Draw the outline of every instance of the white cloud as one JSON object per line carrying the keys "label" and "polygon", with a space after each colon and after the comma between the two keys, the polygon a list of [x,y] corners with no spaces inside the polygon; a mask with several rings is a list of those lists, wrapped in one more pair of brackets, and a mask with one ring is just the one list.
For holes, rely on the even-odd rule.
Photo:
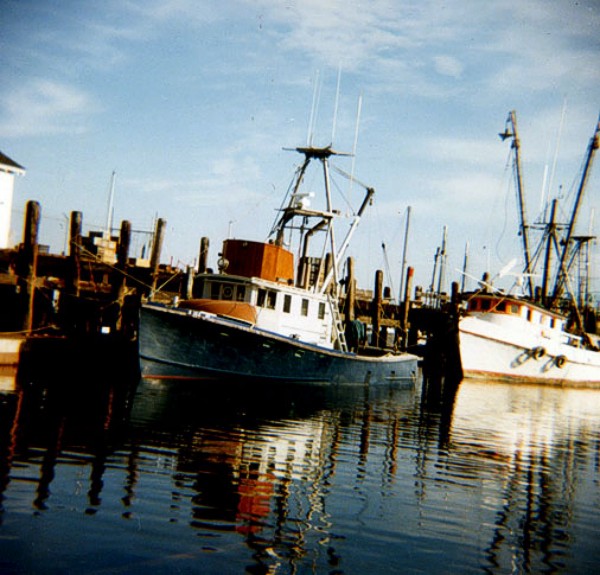
{"label": "white cloud", "polygon": [[96,106],[86,92],[64,83],[43,78],[35,78],[16,88],[9,93],[2,94],[2,104],[3,112],[0,118],[0,136],[7,137],[27,136],[66,133],[80,133],[86,130],[85,119],[89,113],[96,110]]}
{"label": "white cloud", "polygon": [[440,74],[458,79],[462,74],[464,67],[456,57],[441,55],[433,58],[436,71]]}

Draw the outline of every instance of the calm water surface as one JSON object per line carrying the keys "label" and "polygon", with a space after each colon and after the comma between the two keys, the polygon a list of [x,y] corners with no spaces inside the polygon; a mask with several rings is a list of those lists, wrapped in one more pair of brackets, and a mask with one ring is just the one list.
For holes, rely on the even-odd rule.
{"label": "calm water surface", "polygon": [[0,394],[0,573],[187,573],[218,574],[587,573],[600,572],[600,391],[462,382],[454,395],[449,383],[444,394],[420,381],[413,390],[391,385],[379,387],[256,386],[251,389],[232,383],[220,385],[144,380],[126,392],[124,382],[114,378],[96,381],[57,378],[51,381],[20,382],[17,391]]}

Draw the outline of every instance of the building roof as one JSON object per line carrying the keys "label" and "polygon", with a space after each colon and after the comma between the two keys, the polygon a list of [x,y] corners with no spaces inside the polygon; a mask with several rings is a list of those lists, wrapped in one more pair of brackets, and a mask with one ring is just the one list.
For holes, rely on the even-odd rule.
{"label": "building roof", "polygon": [[0,151],[0,170],[5,171],[22,174],[26,173],[25,172],[25,168],[17,163]]}

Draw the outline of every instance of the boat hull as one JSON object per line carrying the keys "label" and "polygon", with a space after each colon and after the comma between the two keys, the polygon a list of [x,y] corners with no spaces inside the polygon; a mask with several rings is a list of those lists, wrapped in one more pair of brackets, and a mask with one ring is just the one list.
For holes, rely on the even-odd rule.
{"label": "boat hull", "polygon": [[209,314],[195,314],[150,304],[142,305],[139,337],[142,377],[150,378],[221,379],[238,379],[266,381],[332,383],[371,383],[395,381],[414,383],[418,367],[418,358],[410,354],[389,354],[376,357],[366,357],[307,344],[244,324]]}
{"label": "boat hull", "polygon": [[472,317],[464,317],[459,323],[460,356],[464,377],[468,379],[490,379],[522,383],[540,383],[576,387],[600,387],[600,353],[596,351],[550,341],[541,336],[524,335],[516,331],[502,330],[485,322]]}

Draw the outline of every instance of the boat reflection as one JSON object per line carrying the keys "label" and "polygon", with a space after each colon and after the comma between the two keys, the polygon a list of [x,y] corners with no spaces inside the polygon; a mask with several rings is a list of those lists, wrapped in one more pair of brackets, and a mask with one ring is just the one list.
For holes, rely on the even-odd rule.
{"label": "boat reflection", "polygon": [[[185,557],[197,558],[211,551],[216,558],[233,554],[249,573],[267,573],[314,564],[317,572],[355,563],[372,539],[360,534],[367,501],[379,502],[385,538],[411,537],[415,561],[440,547],[449,555],[477,533],[476,565],[489,573],[559,571],[571,553],[575,518],[593,483],[581,482],[582,466],[593,466],[596,480],[600,469],[600,392],[484,383],[423,380],[417,389],[394,386],[244,386],[232,381],[217,387],[162,380],[119,381],[117,377],[83,387],[83,382],[21,383],[14,393],[0,394],[0,498],[7,506],[28,485],[34,513],[50,513],[62,507],[65,475],[56,470],[77,467],[78,488],[68,504],[90,516],[102,509],[117,522],[143,520],[150,538],[155,531],[165,538],[164,521],[173,526],[174,537],[181,538],[181,526],[202,543],[187,549]],[[350,531],[361,543],[347,543]]]}
{"label": "boat reflection", "polygon": [[564,563],[564,555],[570,543],[576,540],[573,518],[577,514],[594,514],[589,506],[597,493],[597,486],[580,484],[581,464],[587,462],[600,472],[600,437],[599,433],[600,395],[597,390],[581,389],[561,389],[540,385],[518,386],[489,381],[482,383],[469,382],[461,385],[454,411],[450,440],[453,454],[447,465],[464,465],[463,473],[476,473],[482,482],[492,479],[501,486],[494,495],[487,494],[489,507],[494,512],[488,516],[492,534],[484,550],[491,570],[501,567],[518,566],[519,572],[557,572]]}

